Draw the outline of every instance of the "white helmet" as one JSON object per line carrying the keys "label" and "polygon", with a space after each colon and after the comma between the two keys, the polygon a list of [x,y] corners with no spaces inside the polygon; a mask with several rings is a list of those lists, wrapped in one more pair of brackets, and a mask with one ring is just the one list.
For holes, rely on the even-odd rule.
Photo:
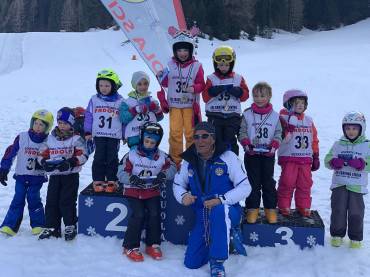
{"label": "white helmet", "polygon": [[353,124],[360,125],[361,127],[361,131],[360,136],[365,135],[366,127],[366,121],[364,115],[360,112],[353,111],[348,113],[344,116],[344,117],[342,121],[342,126],[344,126],[346,124]]}
{"label": "white helmet", "polygon": [[190,54],[189,56],[192,57],[195,45],[194,38],[189,31],[185,30],[180,30],[182,31],[177,31],[173,36],[173,50],[175,57],[176,55],[176,50],[181,49],[188,49]]}

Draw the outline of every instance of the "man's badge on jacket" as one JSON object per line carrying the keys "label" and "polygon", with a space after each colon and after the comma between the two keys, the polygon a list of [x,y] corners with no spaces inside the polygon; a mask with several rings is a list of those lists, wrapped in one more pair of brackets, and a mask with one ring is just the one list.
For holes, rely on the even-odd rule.
{"label": "man's badge on jacket", "polygon": [[224,174],[224,170],[221,168],[219,167],[215,169],[215,174],[218,176],[222,176]]}

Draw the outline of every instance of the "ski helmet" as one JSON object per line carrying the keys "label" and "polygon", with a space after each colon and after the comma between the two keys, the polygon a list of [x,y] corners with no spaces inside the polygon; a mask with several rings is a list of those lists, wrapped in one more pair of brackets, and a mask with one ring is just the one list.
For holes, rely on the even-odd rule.
{"label": "ski helmet", "polygon": [[[365,135],[366,127],[366,120],[364,116],[361,112],[352,111],[352,112],[347,113],[344,117],[342,121],[342,127],[343,129],[345,124],[359,125],[361,128],[360,133],[361,137],[363,135]],[[344,133],[344,128],[343,130]]]}
{"label": "ski helmet", "polygon": [[194,50],[194,39],[190,32],[186,30],[182,30],[176,32],[173,37],[173,53],[174,57],[178,60],[176,52],[180,49],[187,49],[189,52],[189,56],[188,61],[192,58]]}
{"label": "ski helmet", "polygon": [[287,109],[289,110],[292,109],[293,100],[296,98],[304,98],[306,103],[305,104],[305,109],[307,108],[308,102],[308,97],[306,93],[300,90],[296,89],[292,89],[285,92],[283,98],[283,106]]}
{"label": "ski helmet", "polygon": [[112,86],[112,90],[111,94],[112,94],[116,93],[118,89],[122,86],[122,84],[119,78],[119,77],[113,70],[109,69],[104,69],[100,71],[99,71],[97,75],[96,84],[96,89],[98,93],[100,93],[99,88],[99,80],[106,80],[110,82]]}
{"label": "ski helmet", "polygon": [[219,72],[220,73],[221,73],[217,67],[218,64],[222,62],[223,63],[228,63],[230,66],[229,71],[225,74],[229,74],[233,70],[236,58],[236,54],[233,48],[229,46],[224,45],[215,49],[213,53],[213,62],[214,70]]}
{"label": "ski helmet", "polygon": [[68,107],[62,107],[57,113],[57,121],[62,121],[66,123],[67,123],[73,127],[75,123],[75,115],[74,110]]}
{"label": "ski helmet", "polygon": [[163,129],[160,124],[153,122],[146,122],[143,126],[142,124],[140,135],[140,144],[142,145],[144,141],[144,138],[146,134],[159,136],[158,137],[156,147],[158,147],[162,139],[163,135]]}
{"label": "ski helmet", "polygon": [[35,112],[32,116],[30,123],[30,128],[33,128],[34,121],[37,119],[41,120],[46,126],[45,133],[49,133],[53,125],[54,119],[52,113],[44,109],[43,109]]}

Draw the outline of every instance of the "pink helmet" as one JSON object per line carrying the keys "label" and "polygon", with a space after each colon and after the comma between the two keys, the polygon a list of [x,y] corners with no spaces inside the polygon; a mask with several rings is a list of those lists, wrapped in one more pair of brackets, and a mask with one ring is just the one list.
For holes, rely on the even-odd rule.
{"label": "pink helmet", "polygon": [[283,106],[288,109],[291,109],[290,99],[291,100],[294,98],[300,97],[305,98],[306,102],[306,106],[307,108],[308,101],[308,97],[306,93],[300,90],[296,89],[292,89],[285,92],[283,98]]}

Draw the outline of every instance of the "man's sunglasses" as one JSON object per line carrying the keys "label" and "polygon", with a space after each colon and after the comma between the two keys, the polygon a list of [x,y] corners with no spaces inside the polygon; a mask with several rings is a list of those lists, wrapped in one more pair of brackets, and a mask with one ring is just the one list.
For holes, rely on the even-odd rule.
{"label": "man's sunglasses", "polygon": [[213,133],[209,134],[210,133],[207,133],[203,134],[197,134],[193,135],[193,138],[194,140],[205,139],[209,138],[211,135],[215,135]]}

